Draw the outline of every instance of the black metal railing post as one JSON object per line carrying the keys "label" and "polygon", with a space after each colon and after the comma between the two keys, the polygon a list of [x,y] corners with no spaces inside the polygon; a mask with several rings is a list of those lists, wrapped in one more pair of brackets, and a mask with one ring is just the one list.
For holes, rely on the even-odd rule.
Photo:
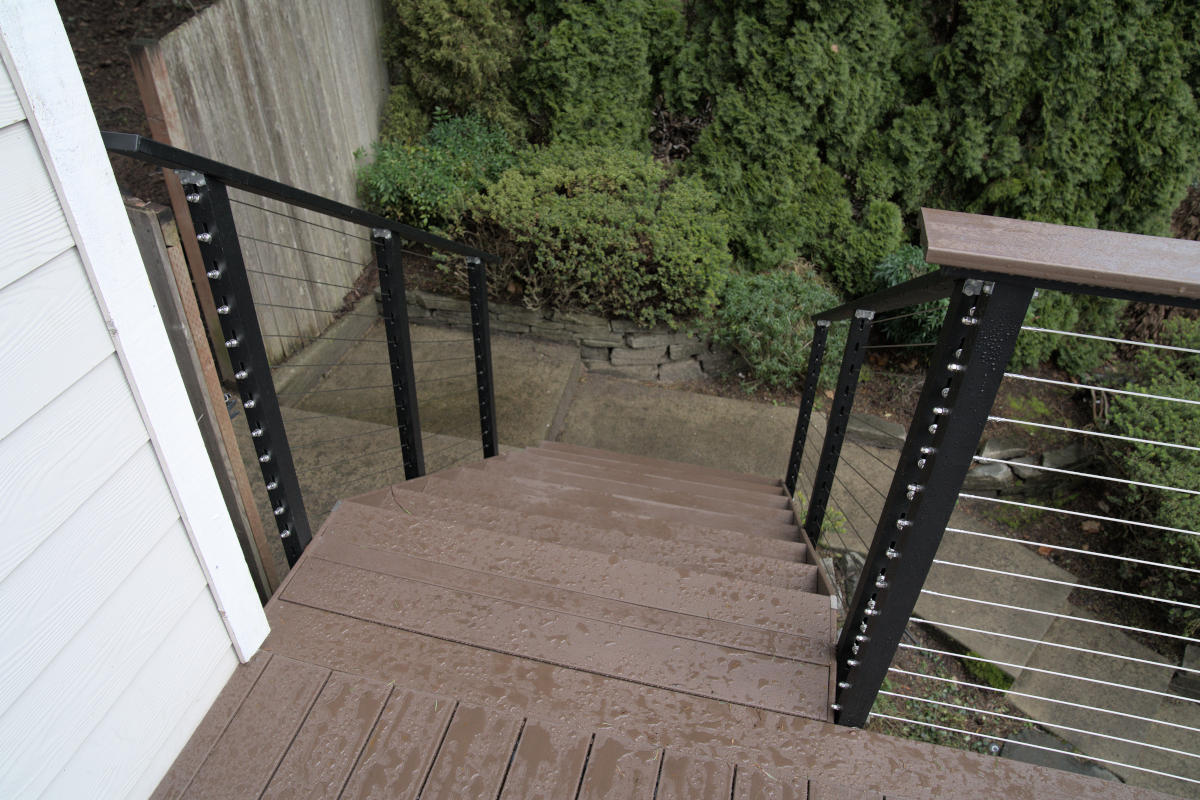
{"label": "black metal railing post", "polygon": [[826,320],[820,320],[815,323],[803,389],[790,457],[784,484],[788,492],[789,497],[794,495],[802,461],[809,426],[825,352],[831,323]]}
{"label": "black metal railing post", "polygon": [[837,698],[833,708],[838,725],[860,726],[864,725],[926,579],[981,436],[1031,298],[1031,287],[966,279],[957,283],[880,519],[837,646]]}
{"label": "black metal railing post", "polygon": [[476,257],[467,257],[470,303],[475,360],[481,435],[484,457],[490,458],[498,455],[498,437],[496,422],[488,301],[486,268],[482,260]]}
{"label": "black metal railing post", "polygon": [[851,320],[835,394],[826,424],[826,432],[820,458],[814,480],[813,489],[803,527],[813,543],[818,544],[827,506],[832,492],[834,476],[845,436],[862,365],[866,355],[866,348],[874,312],[867,310],[857,310]]}
{"label": "black metal railing post", "polygon": [[425,467],[418,408],[402,258],[391,229],[373,229],[372,236],[380,283],[380,294],[394,394],[395,409],[406,479],[414,479],[425,474]]}
{"label": "black metal railing post", "polygon": [[272,378],[267,354],[256,313],[226,186],[222,181],[196,171],[176,170],[185,191],[200,250],[216,303],[227,350],[235,371],[243,406],[270,503],[288,562],[293,566],[311,540],[311,533]]}

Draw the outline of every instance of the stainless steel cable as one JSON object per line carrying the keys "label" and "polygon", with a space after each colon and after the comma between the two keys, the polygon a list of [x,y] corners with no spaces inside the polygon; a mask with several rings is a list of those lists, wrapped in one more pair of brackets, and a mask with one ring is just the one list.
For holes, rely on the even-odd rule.
{"label": "stainless steel cable", "polygon": [[1162,568],[1177,571],[1189,572],[1200,574],[1200,568],[1193,568],[1111,554],[1095,551],[1050,544],[1034,540],[1026,540],[952,527],[947,527],[946,531],[966,535],[1003,541],[1084,555],[1110,559],[1123,562]]}
{"label": "stainless steel cable", "polygon": [[978,456],[974,456],[972,460],[982,463],[998,463],[1013,466],[1035,469],[1044,471],[1112,482],[1121,484],[1161,490],[1191,495],[1200,496],[1200,491],[1125,479],[1091,473],[1087,473],[1071,470],[1022,463],[1009,460]]}
{"label": "stainless steel cable", "polygon": [[1200,447],[1170,442],[1133,437],[1054,425],[1024,420],[1019,420],[996,416],[989,416],[988,421],[1021,425],[1067,433],[1078,434],[1134,443],[1154,445],[1200,452]]}
{"label": "stainless steel cable", "polygon": [[1022,326],[1021,330],[1030,332],[1045,333],[1071,337],[1102,341],[1124,345],[1128,345],[1200,355],[1200,350],[1189,348],[1118,338],[1106,337],[1097,335],[1028,326]]}
{"label": "stainless steel cable", "polygon": [[1062,514],[1101,521],[1128,525],[1150,529],[1195,536],[1200,536],[1200,532],[1167,526],[1088,513],[997,498],[964,493],[959,494],[960,499],[964,499],[987,502],[991,502]]}
{"label": "stainless steel cable", "polygon": [[1004,377],[1008,378],[1061,386],[1077,390],[1085,389],[1148,399],[1180,403],[1191,405],[1200,405],[1200,400],[1194,400],[1176,397],[1159,395],[1129,390],[1118,389],[1030,376],[1005,372]]}

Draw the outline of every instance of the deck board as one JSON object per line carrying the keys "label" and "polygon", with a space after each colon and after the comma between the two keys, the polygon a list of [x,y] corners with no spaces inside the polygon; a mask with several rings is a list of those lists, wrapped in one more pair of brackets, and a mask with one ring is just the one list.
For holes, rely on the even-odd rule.
{"label": "deck board", "polygon": [[502,787],[522,726],[522,719],[479,706],[460,704],[456,709],[424,788],[420,795],[423,800],[460,800],[464,798],[496,798]]}
{"label": "deck board", "polygon": [[555,726],[527,719],[499,800],[555,800],[559,798],[573,798],[578,788],[593,737],[562,726]]}
{"label": "deck board", "polygon": [[432,767],[435,756],[444,737],[456,704],[446,698],[405,690],[397,690],[390,698],[360,757],[357,765],[341,796],[343,800],[413,800]]}
{"label": "deck board", "polygon": [[675,752],[669,751],[664,755],[655,800],[727,800],[732,796],[734,772],[731,764],[715,760],[694,758]]}
{"label": "deck board", "polygon": [[615,800],[619,798],[631,800],[653,800],[662,757],[661,749],[645,746],[633,746],[612,735],[599,733],[595,738],[580,788],[578,800]]}

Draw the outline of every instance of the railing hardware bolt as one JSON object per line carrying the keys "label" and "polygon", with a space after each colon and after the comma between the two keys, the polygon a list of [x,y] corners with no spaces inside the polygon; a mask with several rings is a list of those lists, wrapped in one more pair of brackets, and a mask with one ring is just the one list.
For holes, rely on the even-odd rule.
{"label": "railing hardware bolt", "polygon": [[941,390],[941,396],[944,398],[948,398],[950,391],[950,387],[946,387]]}
{"label": "railing hardware bolt", "polygon": [[239,340],[236,338],[232,338],[225,341],[225,346],[229,349],[233,349],[239,347]]}
{"label": "railing hardware bolt", "polygon": [[243,402],[243,408],[248,409],[253,409],[256,405],[256,401],[253,399],[249,399]]}
{"label": "railing hardware bolt", "polygon": [[270,453],[266,453],[258,457],[259,463],[268,463],[271,461],[271,457]]}
{"label": "railing hardware bolt", "polygon": [[897,529],[902,531],[909,527],[911,527],[913,523],[909,520],[905,519],[898,519],[895,524],[895,526]]}
{"label": "railing hardware bolt", "polygon": [[842,707],[841,706],[840,704],[834,703],[835,704],[831,704],[830,708],[834,711],[840,711]]}
{"label": "railing hardware bolt", "polygon": [[892,561],[900,556],[900,552],[898,550],[889,547],[885,552],[885,556]]}
{"label": "railing hardware bolt", "polygon": [[216,269],[210,270],[206,273],[208,278],[212,280],[218,280],[221,276],[221,272]]}
{"label": "railing hardware bolt", "polygon": [[193,204],[200,202],[202,196],[198,193],[188,193],[186,197],[187,202]]}
{"label": "railing hardware bolt", "polygon": [[970,326],[977,325],[979,321],[978,318],[973,317],[969,316],[964,316],[961,320],[962,325]]}
{"label": "railing hardware bolt", "polygon": [[281,505],[274,508],[273,512],[275,516],[283,516],[285,512],[285,507]]}
{"label": "railing hardware bolt", "polygon": [[937,416],[945,416],[950,414],[950,409],[946,407],[938,406],[933,407],[933,413]]}
{"label": "railing hardware bolt", "polygon": [[908,484],[906,496],[909,501],[913,500],[917,494],[923,491],[924,487],[919,484]]}
{"label": "railing hardware bolt", "polygon": [[209,232],[202,232],[197,234],[197,240],[202,243],[210,243],[212,240],[212,234]]}
{"label": "railing hardware bolt", "polygon": [[279,485],[277,481],[271,481],[265,485],[268,491],[273,491],[277,489]]}
{"label": "railing hardware bolt", "polygon": [[852,646],[851,650],[854,655],[858,655],[860,651],[860,645],[856,643]]}
{"label": "railing hardware bolt", "polygon": [[865,643],[869,641],[869,637],[863,634],[859,634],[855,636],[855,641],[861,643]]}
{"label": "railing hardware bolt", "polygon": [[228,315],[231,309],[229,305],[222,305],[216,308],[217,314],[224,315]]}
{"label": "railing hardware bolt", "polygon": [[846,689],[851,688],[852,684],[847,681],[841,681],[836,685],[840,689]]}
{"label": "railing hardware bolt", "polygon": [[845,663],[846,663],[848,667],[853,668],[859,666],[860,662],[859,660],[851,658],[852,659],[847,659]]}
{"label": "railing hardware bolt", "polygon": [[876,580],[875,584],[876,588],[881,588],[879,589],[887,588],[888,584],[884,576],[880,575]]}
{"label": "railing hardware bolt", "polygon": [[259,438],[264,435],[264,431],[262,427],[257,427],[251,431],[251,436],[254,438]]}
{"label": "railing hardware bolt", "polygon": [[930,424],[928,428],[928,433],[932,435],[937,433],[938,428],[937,423]]}
{"label": "railing hardware bolt", "polygon": [[954,357],[957,359],[961,359],[963,355],[963,350],[962,348],[958,348],[955,352]]}
{"label": "railing hardware bolt", "polygon": [[930,446],[922,446],[918,451],[923,455],[933,455],[936,451],[936,449]]}
{"label": "railing hardware bolt", "polygon": [[917,468],[924,469],[927,463],[927,458],[922,458],[917,461]]}
{"label": "railing hardware bolt", "polygon": [[965,370],[965,366],[960,363],[950,363],[947,367],[948,370],[952,372],[961,372]]}
{"label": "railing hardware bolt", "polygon": [[245,380],[248,376],[248,372],[245,370],[240,370],[234,373],[235,379],[240,380]]}
{"label": "railing hardware bolt", "polygon": [[868,623],[864,620],[860,622],[860,631],[864,632],[864,634],[867,630],[868,628]]}
{"label": "railing hardware bolt", "polygon": [[280,533],[280,538],[285,539],[289,538],[292,534],[291,528],[284,528]]}

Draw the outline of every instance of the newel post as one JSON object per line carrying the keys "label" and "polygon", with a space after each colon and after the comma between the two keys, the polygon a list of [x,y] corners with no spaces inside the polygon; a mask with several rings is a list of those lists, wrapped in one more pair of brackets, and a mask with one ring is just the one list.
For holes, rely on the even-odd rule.
{"label": "newel post", "polygon": [[918,598],[951,515],[1013,349],[1033,293],[1029,287],[967,279],[957,282],[889,492],[837,646],[837,690],[834,708],[838,725],[864,726]]}

